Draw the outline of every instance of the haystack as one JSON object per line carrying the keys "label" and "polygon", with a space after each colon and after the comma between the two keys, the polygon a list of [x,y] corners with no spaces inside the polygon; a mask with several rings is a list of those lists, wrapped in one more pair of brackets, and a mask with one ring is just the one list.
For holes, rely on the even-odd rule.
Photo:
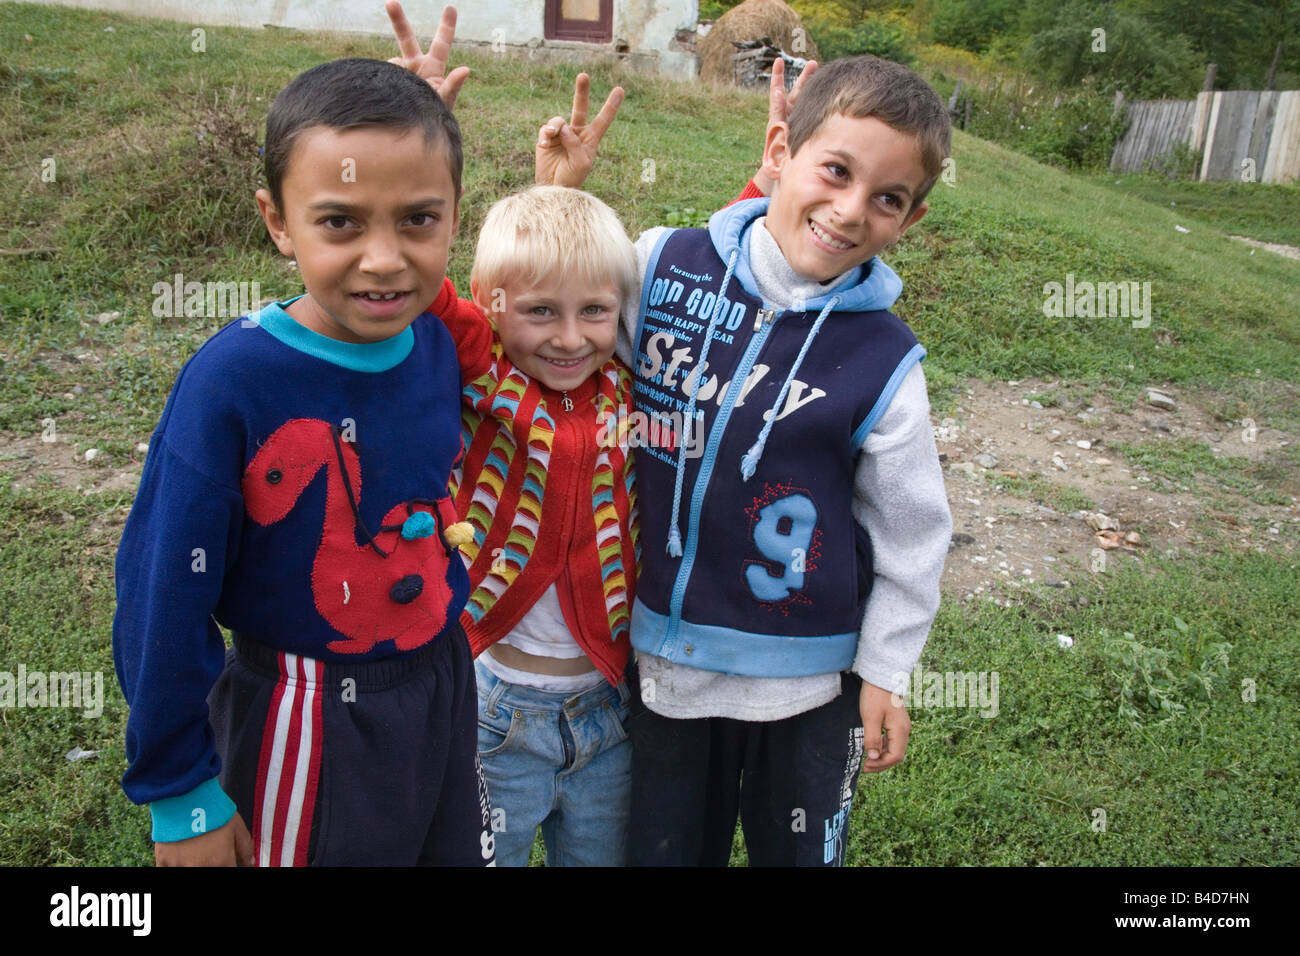
{"label": "haystack", "polygon": [[819,59],[816,45],[805,31],[803,38],[804,51],[793,50],[796,28],[803,28],[799,15],[782,0],[746,0],[720,17],[707,35],[697,41],[697,51],[700,62],[700,76],[701,80],[729,83],[733,82],[732,56],[737,52],[731,41],[755,40],[766,37],[788,54],[809,59]]}

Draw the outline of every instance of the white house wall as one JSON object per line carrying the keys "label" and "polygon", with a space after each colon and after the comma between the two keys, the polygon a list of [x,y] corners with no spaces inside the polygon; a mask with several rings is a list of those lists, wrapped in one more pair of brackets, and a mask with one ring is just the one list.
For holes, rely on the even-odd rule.
{"label": "white house wall", "polygon": [[[391,34],[391,28],[380,0],[174,0],[35,0],[40,2],[177,20],[195,24],[255,27],[270,25],[299,29]],[[672,43],[679,29],[694,30],[699,0],[614,0],[614,39],[626,41],[630,53],[660,53],[675,73],[684,54]],[[545,0],[462,0],[458,4],[458,39],[487,43],[500,42],[517,46],[543,40]],[[404,0],[403,8],[423,39],[427,39],[440,18],[445,0]]]}

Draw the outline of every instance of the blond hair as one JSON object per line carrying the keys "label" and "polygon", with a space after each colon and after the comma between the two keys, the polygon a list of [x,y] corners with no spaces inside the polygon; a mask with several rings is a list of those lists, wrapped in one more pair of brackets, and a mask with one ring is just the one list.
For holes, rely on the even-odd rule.
{"label": "blond hair", "polygon": [[596,286],[612,281],[622,301],[636,286],[639,274],[635,250],[615,212],[601,200],[584,191],[556,186],[535,186],[497,201],[490,209],[480,230],[471,277],[480,289],[496,289],[508,284],[534,285],[557,273]]}

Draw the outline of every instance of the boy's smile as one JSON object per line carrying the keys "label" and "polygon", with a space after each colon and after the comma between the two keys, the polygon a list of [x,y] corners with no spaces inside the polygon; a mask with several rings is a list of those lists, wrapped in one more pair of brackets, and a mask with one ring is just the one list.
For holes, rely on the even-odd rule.
{"label": "boy's smile", "polygon": [[555,391],[573,390],[596,372],[614,354],[621,297],[613,282],[593,287],[577,277],[553,275],[533,284],[508,283],[503,287],[504,311],[491,313],[495,291],[473,285],[473,294],[481,308],[493,315],[505,354],[521,371]]}
{"label": "boy's smile", "polygon": [[911,208],[925,178],[915,135],[900,132],[875,117],[851,117],[835,113],[791,157],[784,126],[775,128],[769,139],[765,161],[780,171],[765,224],[793,269],[805,277],[825,281],[870,260],[924,215],[929,206],[923,202]]}
{"label": "boy's smile", "polygon": [[258,190],[257,200],[274,242],[283,254],[296,259],[307,293],[286,310],[297,322],[320,334],[349,343],[379,342],[401,333],[437,296],[445,273],[450,244],[458,226],[458,203],[444,145],[428,146],[422,129],[397,130],[381,127],[339,130],[318,125],[302,131],[295,141],[281,188],[284,209],[276,211],[267,190]]}

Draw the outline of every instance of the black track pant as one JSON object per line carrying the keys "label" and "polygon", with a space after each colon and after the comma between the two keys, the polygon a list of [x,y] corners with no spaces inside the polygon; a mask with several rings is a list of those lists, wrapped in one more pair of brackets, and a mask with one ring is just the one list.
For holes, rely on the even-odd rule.
{"label": "black track pant", "polygon": [[412,654],[397,659],[336,664],[285,653],[237,634],[225,668],[209,697],[210,716],[222,765],[219,780],[251,831],[259,865],[483,865],[492,863],[494,852],[487,795],[477,760],[477,700],[471,653],[463,630],[458,626]]}
{"label": "black track pant", "polygon": [[738,813],[751,866],[838,866],[843,864],[849,810],[861,767],[863,735],[859,706],[861,678],[844,672],[840,696],[818,708],[780,721],[751,722],[720,718],[680,720],[663,717],[647,709],[639,697],[640,681],[632,671],[627,682],[635,693],[630,721],[633,747],[632,793],[629,826],[629,864],[653,866],[723,866],[728,863]]}

